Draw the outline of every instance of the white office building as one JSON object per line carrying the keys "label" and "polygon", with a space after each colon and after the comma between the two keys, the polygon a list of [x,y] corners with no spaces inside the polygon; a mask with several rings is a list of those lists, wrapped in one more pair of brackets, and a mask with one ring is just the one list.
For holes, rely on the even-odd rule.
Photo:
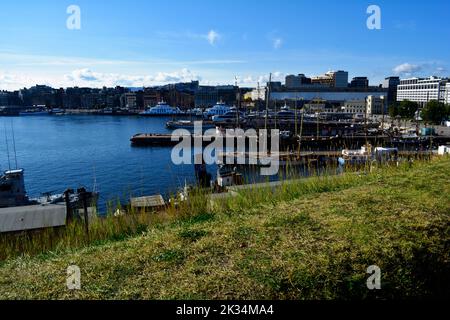
{"label": "white office building", "polygon": [[445,102],[446,104],[450,104],[450,83],[449,81],[446,85]]}
{"label": "white office building", "polygon": [[342,111],[346,113],[359,114],[366,114],[366,111],[368,116],[371,114],[371,111],[367,104],[365,99],[361,100],[353,100],[347,101],[345,102],[343,108],[342,106]]}
{"label": "white office building", "polygon": [[397,101],[401,101],[408,100],[416,102],[423,105],[432,100],[437,100],[443,102],[448,98],[448,79],[444,79],[435,77],[431,77],[427,78],[416,78],[404,79],[400,80],[400,83],[397,88]]}
{"label": "white office building", "polygon": [[365,98],[367,99],[357,100],[350,100],[345,102],[342,108],[343,112],[355,114],[363,114],[363,115],[367,113],[367,116],[375,115],[379,115],[383,114],[383,106],[384,108],[384,113],[386,113],[386,105],[384,96],[376,96],[370,95]]}

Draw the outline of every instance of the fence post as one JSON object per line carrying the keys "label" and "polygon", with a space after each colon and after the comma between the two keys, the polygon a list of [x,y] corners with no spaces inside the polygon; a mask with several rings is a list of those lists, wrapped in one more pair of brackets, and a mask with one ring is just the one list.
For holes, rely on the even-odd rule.
{"label": "fence post", "polygon": [[73,221],[73,213],[72,208],[70,202],[70,194],[74,193],[72,189],[66,189],[68,190],[64,191],[64,197],[66,208],[66,225],[67,225]]}

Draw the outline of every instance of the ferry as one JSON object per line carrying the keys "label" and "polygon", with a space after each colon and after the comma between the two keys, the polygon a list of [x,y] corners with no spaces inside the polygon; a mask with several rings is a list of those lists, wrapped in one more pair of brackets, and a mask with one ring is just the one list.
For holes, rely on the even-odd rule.
{"label": "ferry", "polygon": [[171,116],[183,114],[183,113],[178,107],[176,108],[169,106],[166,102],[162,101],[157,104],[157,105],[146,110],[140,113],[139,114],[139,115],[144,116],[155,116],[153,117],[162,116]]}
{"label": "ferry", "polygon": [[207,109],[205,113],[204,112],[204,116],[208,118],[212,118],[212,117],[226,114],[226,113],[231,111],[231,108],[223,102],[221,101],[219,102],[217,102],[216,105],[211,108]]}

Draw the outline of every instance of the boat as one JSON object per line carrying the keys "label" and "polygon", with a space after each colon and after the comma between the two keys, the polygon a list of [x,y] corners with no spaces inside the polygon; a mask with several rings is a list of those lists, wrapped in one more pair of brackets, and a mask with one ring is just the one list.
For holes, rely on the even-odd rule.
{"label": "boat", "polygon": [[279,119],[291,119],[295,118],[295,112],[291,110],[290,109],[286,104],[285,107],[284,105],[278,113],[277,111],[276,117]]}
{"label": "boat", "polygon": [[24,176],[24,169],[16,169],[14,170],[6,170],[0,178],[0,208],[12,207],[29,205],[33,203],[28,199],[28,197],[25,189]]}
{"label": "boat", "polygon": [[343,166],[348,165],[361,165],[365,164],[369,162],[371,158],[370,146],[368,147],[364,146],[360,148],[362,149],[357,150],[353,150],[347,149],[342,150],[342,156],[338,158],[338,161],[339,165]]}
{"label": "boat", "polygon": [[102,110],[102,114],[107,115],[112,115],[114,112],[113,108],[108,107],[110,108],[105,108]]}
{"label": "boat", "polygon": [[[165,126],[169,129],[183,129],[194,130],[196,121],[186,120],[181,120],[177,121],[168,121]],[[202,128],[203,130],[215,128],[215,124],[213,122],[209,121],[202,121]]]}
{"label": "boat", "polygon": [[370,162],[375,161],[379,163],[394,162],[398,162],[398,156],[399,152],[398,148],[393,148],[377,147],[372,150],[372,146],[370,144],[361,148],[360,150],[353,150],[345,149],[342,151],[342,155],[338,160],[339,165],[343,166],[346,165],[363,165]]}
{"label": "boat", "polygon": [[58,108],[53,108],[50,110],[50,114],[55,115],[64,115],[65,113],[66,112],[62,109]]}
{"label": "boat", "polygon": [[166,103],[164,101],[160,101],[156,106],[149,108],[143,112],[139,113],[139,115],[144,116],[171,116],[183,114],[183,113],[179,108],[175,108],[170,106]]}
{"label": "boat", "polygon": [[210,118],[215,117],[213,116],[223,115],[232,110],[231,109],[231,108],[223,102],[221,101],[219,102],[217,102],[213,107],[206,110],[204,114],[205,117]]}
{"label": "boat", "polygon": [[217,178],[216,182],[219,187],[223,188],[236,185],[242,185],[244,181],[243,182],[243,177],[241,173],[238,172],[236,168],[231,168],[231,166],[225,165],[220,165],[217,171]]}
{"label": "boat", "polygon": [[30,108],[32,109],[28,109],[19,113],[20,116],[35,116],[50,115],[51,113],[51,111],[41,108]]}
{"label": "boat", "polygon": [[193,108],[195,109],[191,109],[186,112],[186,115],[188,115],[196,117],[203,117],[203,110],[200,108]]}
{"label": "boat", "polygon": [[242,112],[236,111],[238,110],[234,107],[230,108],[231,109],[223,114],[217,115],[212,116],[212,121],[215,122],[233,122],[237,121],[238,118],[240,121],[244,119],[245,119],[245,114]]}
{"label": "boat", "polygon": [[[4,208],[21,207],[37,205],[65,204],[65,197],[64,193],[58,194],[53,194],[53,192],[45,192],[39,197],[31,199],[28,196],[25,188],[24,175],[24,169],[14,169],[5,171],[3,175],[0,178],[0,208]],[[69,194],[69,202],[72,208],[82,208],[83,204],[80,198],[79,192]],[[99,196],[98,192],[87,192],[87,196],[88,206],[96,206]]]}

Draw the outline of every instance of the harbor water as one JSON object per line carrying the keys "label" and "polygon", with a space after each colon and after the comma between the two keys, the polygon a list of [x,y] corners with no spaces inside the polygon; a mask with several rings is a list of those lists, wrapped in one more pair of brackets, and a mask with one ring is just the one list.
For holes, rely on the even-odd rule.
{"label": "harbor water", "polygon": [[[100,194],[99,211],[105,213],[108,203],[117,204],[119,200],[125,202],[132,196],[159,194],[167,195],[176,191],[186,183],[195,183],[194,165],[174,165],[171,160],[171,148],[156,147],[148,148],[137,148],[130,145],[130,136],[140,132],[169,133],[164,124],[170,119],[160,118],[122,117],[82,115],[66,115],[64,116],[46,116],[6,117],[0,118],[0,127],[2,139],[0,143],[0,168],[3,172],[9,168],[5,134],[5,130],[8,139],[10,162],[11,167],[15,169],[14,149],[12,129],[13,128],[18,167],[25,169],[25,182],[29,197],[39,197],[43,192],[61,193],[68,188],[77,188],[83,186],[91,190],[95,188]],[[215,177],[215,168],[209,168],[210,173]]]}
{"label": "harbor water", "polygon": [[[171,159],[172,147],[133,147],[129,140],[135,133],[172,133],[165,125],[170,118],[123,116],[65,115],[63,116],[29,116],[0,118],[0,122],[3,139],[0,143],[0,167],[2,171],[16,167],[15,161],[17,157],[17,167],[25,169],[25,185],[30,198],[38,198],[44,193],[60,194],[69,188],[75,189],[81,187],[100,192],[98,207],[100,214],[107,212],[108,206],[115,207],[118,203],[125,204],[132,197],[161,194],[166,198],[183,188],[186,183],[192,185],[196,183],[194,164],[175,165]],[[259,175],[259,169],[254,167],[242,168],[237,169],[243,174],[244,182],[249,183],[279,180],[279,175],[267,177]],[[216,177],[217,165],[211,165],[206,168],[214,180]],[[308,175],[308,169],[300,168],[297,174]],[[195,154],[201,151],[191,150],[192,162]],[[278,174],[283,175],[282,169]]]}

